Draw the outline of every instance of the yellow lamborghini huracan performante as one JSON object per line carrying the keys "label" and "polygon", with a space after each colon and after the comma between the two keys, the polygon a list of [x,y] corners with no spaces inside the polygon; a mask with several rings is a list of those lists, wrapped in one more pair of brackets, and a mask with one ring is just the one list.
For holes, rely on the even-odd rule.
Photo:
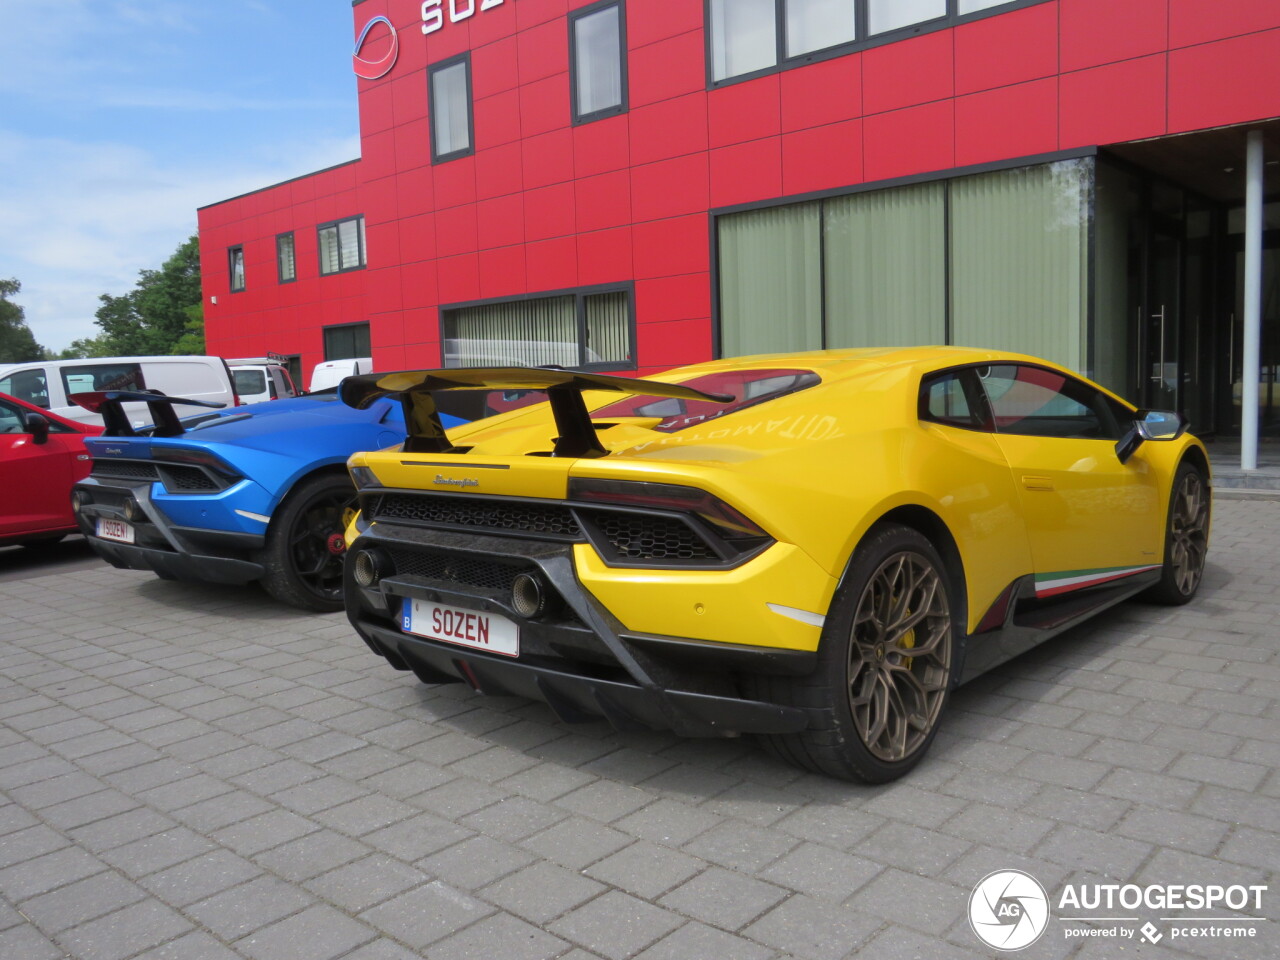
{"label": "yellow lamborghini huracan performante", "polygon": [[[373,650],[428,683],[463,681],[479,692],[541,699],[564,721],[605,717],[619,728],[667,728],[689,736],[758,735],[776,755],[810,771],[875,783],[903,775],[927,752],[954,687],[1133,594],[1176,605],[1192,599],[1204,570],[1209,531],[1210,483],[1207,453],[1176,412],[1141,411],[1054,364],[1004,352],[933,347],[835,351],[716,360],[644,380],[544,368],[466,368],[356,376],[342,382],[341,397],[356,408],[393,394],[404,404],[408,434],[402,448],[353,455],[349,462],[361,509],[348,529],[345,590],[349,620]],[[461,398],[484,402],[491,416],[444,432],[437,409]]]}

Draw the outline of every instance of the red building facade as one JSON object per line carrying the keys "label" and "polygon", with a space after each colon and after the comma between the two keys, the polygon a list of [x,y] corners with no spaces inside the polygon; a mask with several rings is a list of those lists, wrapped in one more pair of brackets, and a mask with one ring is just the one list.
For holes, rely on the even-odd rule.
{"label": "red building facade", "polygon": [[[891,15],[881,0],[829,0],[835,18],[806,24],[783,0],[441,0],[357,0],[353,7],[358,72],[379,78],[359,80],[361,157],[349,163],[205,207],[199,213],[208,350],[225,356],[296,355],[302,368],[343,355],[371,355],[380,371],[493,360],[476,340],[514,341],[533,328],[512,315],[554,309],[564,314],[551,341],[576,344],[578,361],[645,373],[730,352],[861,343],[858,288],[833,293],[834,200],[873,194],[937,220],[920,234],[936,299],[899,307],[912,319],[935,303],[939,326],[902,327],[911,339],[963,341],[984,335],[1008,341],[1009,324],[1070,330],[1059,339],[986,343],[1036,348],[1132,394],[1160,392],[1229,433],[1238,363],[1234,242],[1242,199],[1245,132],[1262,129],[1269,149],[1280,107],[1280,5],[1266,0],[911,0]],[[982,306],[964,291],[1000,277],[998,266],[966,267],[963,253],[1000,258],[1001,220],[982,221],[983,176],[1033,168],[1070,179],[1070,239],[1043,254],[1071,262],[1069,307],[1020,306],[1022,316],[983,327]],[[584,14],[617,9],[621,91],[605,89],[603,111],[580,110],[594,63],[584,60]],[[777,310],[776,326],[751,315],[750,274],[772,277],[770,290],[814,283],[811,331],[795,340],[790,312]],[[1061,203],[1059,185],[1034,196],[992,179],[993,201],[1025,219]],[[468,115],[433,127],[432,100],[460,90]],[[912,287],[909,250],[884,267],[891,282]],[[730,218],[767,209],[784,219],[768,229]],[[859,208],[854,235],[875,246],[872,214]],[[880,276],[880,268],[855,250],[850,277]],[[932,184],[943,193],[937,201],[901,191]]]}

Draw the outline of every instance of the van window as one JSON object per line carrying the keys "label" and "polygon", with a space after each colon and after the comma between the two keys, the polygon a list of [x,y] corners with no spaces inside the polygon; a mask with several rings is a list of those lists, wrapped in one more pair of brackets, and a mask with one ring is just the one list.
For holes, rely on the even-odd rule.
{"label": "van window", "polygon": [[62,367],[61,375],[67,396],[75,393],[114,390],[143,390],[147,389],[140,365],[136,363],[104,363]]}
{"label": "van window", "polygon": [[264,371],[257,369],[247,369],[235,368],[233,372],[235,391],[241,396],[248,396],[261,394],[267,391],[266,377]]}
{"label": "van window", "polygon": [[43,368],[16,370],[0,380],[0,392],[9,394],[34,405],[47,409],[50,405],[47,387],[46,374]]}

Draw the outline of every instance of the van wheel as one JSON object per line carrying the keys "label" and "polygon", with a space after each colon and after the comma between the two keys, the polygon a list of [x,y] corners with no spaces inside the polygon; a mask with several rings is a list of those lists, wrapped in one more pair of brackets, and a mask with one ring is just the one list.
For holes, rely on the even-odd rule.
{"label": "van wheel", "polygon": [[262,582],[268,593],[278,600],[304,610],[331,612],[343,609],[342,580],[345,545],[342,538],[347,512],[355,507],[356,499],[354,486],[345,474],[330,473],[310,477],[296,486],[273,518],[262,559],[266,572]]}
{"label": "van wheel", "polygon": [[914,529],[887,524],[873,528],[857,549],[832,602],[819,644],[816,669],[804,677],[758,677],[749,692],[761,700],[806,708],[811,718],[807,729],[795,734],[765,736],[765,747],[780,759],[811,771],[849,780],[880,784],[902,776],[919,762],[933,741],[958,670],[962,624],[956,614],[960,607],[944,562],[930,541]]}

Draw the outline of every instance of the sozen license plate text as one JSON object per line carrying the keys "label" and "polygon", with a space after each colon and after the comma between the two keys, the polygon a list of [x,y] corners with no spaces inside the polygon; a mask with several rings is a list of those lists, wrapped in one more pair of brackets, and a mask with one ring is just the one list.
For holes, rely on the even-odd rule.
{"label": "sozen license plate text", "polygon": [[402,612],[402,626],[406,632],[425,637],[512,657],[519,656],[519,629],[517,624],[504,617],[490,613],[464,609],[414,599],[404,598]]}

